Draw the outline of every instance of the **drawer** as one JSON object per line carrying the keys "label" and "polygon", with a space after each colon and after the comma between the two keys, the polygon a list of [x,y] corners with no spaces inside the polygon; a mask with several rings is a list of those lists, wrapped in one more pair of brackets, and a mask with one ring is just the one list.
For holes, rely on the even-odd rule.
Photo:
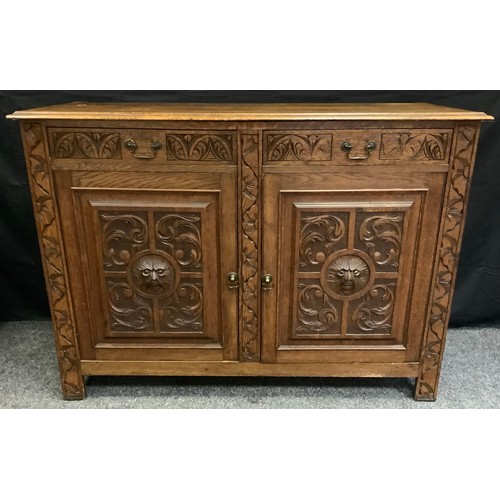
{"label": "drawer", "polygon": [[77,160],[119,163],[159,164],[185,162],[195,163],[202,162],[209,162],[227,165],[237,165],[236,133],[232,131],[138,129],[84,128],[49,128],[48,133],[51,156],[53,160]]}
{"label": "drawer", "polygon": [[288,165],[321,164],[344,165],[357,165],[361,164],[372,165],[421,163],[426,164],[449,164],[453,137],[453,128],[427,129],[387,129],[348,129],[334,130],[264,131],[264,164],[271,165],[284,164]]}

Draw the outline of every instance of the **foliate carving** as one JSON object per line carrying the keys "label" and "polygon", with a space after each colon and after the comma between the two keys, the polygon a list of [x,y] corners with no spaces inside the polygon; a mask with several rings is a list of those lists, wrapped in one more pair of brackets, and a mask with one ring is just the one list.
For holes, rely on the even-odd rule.
{"label": "foliate carving", "polygon": [[382,145],[380,151],[380,159],[385,160],[420,160],[445,161],[446,159],[451,134],[447,133],[387,133],[382,135]]}
{"label": "foliate carving", "polygon": [[334,212],[313,212],[296,205],[296,220],[300,230],[297,244],[298,258],[297,281],[300,291],[295,300],[296,334],[303,339],[308,333],[314,336],[318,332],[346,337],[352,335],[391,335],[394,300],[399,278],[398,273],[400,255],[402,250],[405,214],[403,210],[380,211],[374,212],[371,206],[367,210],[338,207]]}
{"label": "foliate carving", "polygon": [[332,134],[310,134],[306,135],[298,134],[277,134],[267,133],[267,161],[273,162],[282,161],[327,161],[332,159]]}
{"label": "foliate carving", "polygon": [[326,256],[332,253],[337,243],[342,240],[346,233],[344,221],[339,217],[328,214],[305,216],[301,218],[301,233],[299,247],[300,258],[299,267],[304,268],[310,265],[321,265],[325,260]]}
{"label": "foliate carving", "polygon": [[111,213],[100,212],[99,217],[101,221],[104,257],[104,264],[107,268],[118,267],[126,265],[133,256],[138,252],[147,247],[148,237],[147,214],[142,215],[110,212]]}
{"label": "foliate carving", "polygon": [[108,290],[109,288],[108,298],[111,320],[111,329],[115,331],[123,331],[136,330],[153,331],[152,309],[150,301],[146,300],[135,293],[127,282],[117,282],[113,280],[108,280]]}
{"label": "foliate carving", "polygon": [[386,214],[366,217],[360,225],[359,234],[359,239],[365,246],[369,254],[379,266],[390,266],[396,268],[399,266],[399,258],[401,249],[402,237],[402,224],[404,217],[400,212],[399,214]]}
{"label": "foliate carving", "polygon": [[339,317],[338,311],[332,299],[324,293],[322,287],[315,284],[306,285],[305,283],[299,283],[299,289],[301,289],[298,299],[297,320],[298,321],[297,328],[297,332],[309,332],[311,331],[318,332],[339,333],[338,323]]}
{"label": "foliate carving", "polygon": [[192,331],[197,331],[202,329],[203,298],[201,288],[201,284],[183,282],[174,293],[167,301],[160,304],[160,326],[163,331],[182,331],[188,328]]}
{"label": "foliate carving", "polygon": [[467,193],[471,172],[474,147],[477,130],[470,126],[463,125],[458,128],[456,151],[451,173],[451,182],[446,205],[446,215],[442,232],[440,251],[434,290],[432,295],[429,321],[424,343],[419,376],[416,388],[416,398],[423,400],[434,400],[436,396],[437,384],[444,345],[451,299],[451,292],[456,273],[456,264],[463,227],[463,220]]}
{"label": "foliate carving", "polygon": [[241,222],[242,226],[241,247],[241,262],[242,286],[240,340],[240,358],[245,361],[251,361],[258,360],[259,356],[258,321],[258,250],[259,241],[258,218],[258,205],[257,200],[259,185],[258,181],[259,159],[259,136],[255,134],[241,136],[242,161],[241,178]]}
{"label": "foliate carving", "polygon": [[166,135],[167,153],[167,159],[177,161],[214,161],[231,162],[235,160],[234,147],[234,134],[228,133],[217,133],[219,134],[206,133],[174,134],[170,133]]}
{"label": "foliate carving", "polygon": [[156,237],[161,245],[165,246],[180,266],[191,267],[197,270],[201,270],[202,249],[201,240],[200,215],[185,213],[187,214],[169,214],[159,217],[155,225]]}
{"label": "foliate carving", "polygon": [[121,158],[120,136],[118,133],[76,132],[64,133],[66,132],[53,132],[55,158],[62,158],[89,159],[108,159]]}
{"label": "foliate carving", "polygon": [[68,296],[64,264],[64,259],[61,249],[59,230],[48,169],[47,157],[43,140],[43,131],[41,126],[37,124],[23,124],[29,174],[34,203],[36,221],[43,249],[42,254],[48,284],[49,300],[53,316],[53,320],[61,377],[62,390],[66,398],[73,399],[80,399],[84,397],[84,387],[80,367],[76,333],[73,320],[70,300]]}
{"label": "foliate carving", "polygon": [[393,284],[378,284],[372,287],[370,291],[363,297],[363,301],[357,306],[352,314],[352,322],[355,327],[364,332],[376,333],[380,331],[390,332],[391,328],[390,320],[392,316],[394,301],[394,293],[395,283]]}
{"label": "foliate carving", "polygon": [[120,334],[135,332],[160,334],[175,332],[189,334],[202,330],[202,284],[188,282],[192,277],[201,276],[202,266],[201,217],[200,212],[194,213],[136,212],[128,213],[114,212],[99,212],[103,253],[104,274],[108,285],[108,301],[111,333]]}
{"label": "foliate carving", "polygon": [[156,298],[172,295],[177,287],[180,276],[175,262],[169,262],[169,255],[163,255],[157,252],[155,253],[148,251],[144,254],[138,255],[135,261],[130,264],[129,269],[130,282],[137,293],[145,297]]}

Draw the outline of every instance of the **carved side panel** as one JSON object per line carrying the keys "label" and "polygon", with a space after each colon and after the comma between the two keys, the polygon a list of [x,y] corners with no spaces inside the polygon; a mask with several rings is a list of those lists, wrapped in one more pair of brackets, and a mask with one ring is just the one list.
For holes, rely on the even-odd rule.
{"label": "carved side panel", "polygon": [[61,377],[62,390],[66,399],[82,399],[85,395],[85,391],[80,366],[80,359],[70,297],[67,286],[67,277],[61,241],[59,222],[50,180],[45,146],[43,140],[43,128],[37,124],[24,123],[22,126],[25,144],[25,151],[32,194],[34,202],[35,217],[42,251],[42,255],[50,305],[52,313],[54,330]]}
{"label": "carved side panel", "polygon": [[52,138],[53,138],[54,152],[55,158],[90,159],[117,159],[121,158],[121,149],[120,134],[116,133],[84,132],[53,132]]}
{"label": "carved side panel", "polygon": [[266,162],[299,161],[328,161],[332,159],[332,134],[326,134],[315,133],[307,134],[300,134],[266,133]]}
{"label": "carved side panel", "polygon": [[259,250],[259,229],[258,225],[259,215],[258,201],[259,191],[259,134],[241,134],[241,154],[242,158],[241,177],[241,275],[242,296],[240,307],[241,314],[240,327],[240,361],[258,361],[260,357],[260,345],[258,321],[259,310],[258,303],[259,278],[258,274],[259,262],[258,254]]}
{"label": "carved side panel", "polygon": [[167,160],[174,161],[215,161],[225,163],[236,163],[235,142],[235,132],[197,132],[183,133],[168,133],[166,137],[167,153]]}
{"label": "carved side panel", "polygon": [[469,179],[472,173],[473,158],[478,129],[473,126],[462,125],[458,129],[456,151],[451,173],[450,186],[446,203],[446,210],[442,232],[439,254],[439,259],[431,301],[430,312],[421,360],[420,372],[416,387],[415,398],[421,400],[435,400],[451,304],[453,286],[456,275],[458,254],[463,230],[463,226],[467,195],[469,187]]}
{"label": "carved side panel", "polygon": [[403,133],[386,133],[382,134],[381,146],[379,156],[381,160],[406,160],[413,161],[417,160],[432,161],[447,161],[449,157],[449,152],[451,144],[452,131],[445,131],[439,132],[420,133],[413,132]]}

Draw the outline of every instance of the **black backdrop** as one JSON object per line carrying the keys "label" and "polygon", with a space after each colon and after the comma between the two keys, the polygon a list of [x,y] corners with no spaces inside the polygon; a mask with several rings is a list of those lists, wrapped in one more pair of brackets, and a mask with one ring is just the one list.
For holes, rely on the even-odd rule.
{"label": "black backdrop", "polygon": [[[48,307],[24,162],[18,124],[5,119],[5,115],[16,110],[75,101],[109,102],[114,101],[161,102],[426,102],[486,112],[500,118],[500,91],[0,91],[0,321],[49,318]],[[455,326],[477,323],[500,322],[500,123],[496,121],[483,124],[471,194],[451,319],[451,324]]]}

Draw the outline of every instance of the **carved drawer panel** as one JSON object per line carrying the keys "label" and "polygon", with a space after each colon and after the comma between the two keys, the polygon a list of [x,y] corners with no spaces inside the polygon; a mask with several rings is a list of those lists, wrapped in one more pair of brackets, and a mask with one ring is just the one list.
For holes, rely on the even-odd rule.
{"label": "carved drawer panel", "polygon": [[48,132],[51,155],[54,160],[69,160],[135,162],[146,165],[150,163],[154,164],[163,163],[185,162],[196,163],[215,163],[225,165],[237,165],[236,135],[235,131],[193,130],[117,129],[93,129],[49,128]]}
{"label": "carved drawer panel", "polygon": [[397,163],[428,163],[449,164],[453,137],[453,129],[372,129],[338,130],[268,131],[264,131],[264,164],[271,165],[317,164],[350,165],[376,165]]}

